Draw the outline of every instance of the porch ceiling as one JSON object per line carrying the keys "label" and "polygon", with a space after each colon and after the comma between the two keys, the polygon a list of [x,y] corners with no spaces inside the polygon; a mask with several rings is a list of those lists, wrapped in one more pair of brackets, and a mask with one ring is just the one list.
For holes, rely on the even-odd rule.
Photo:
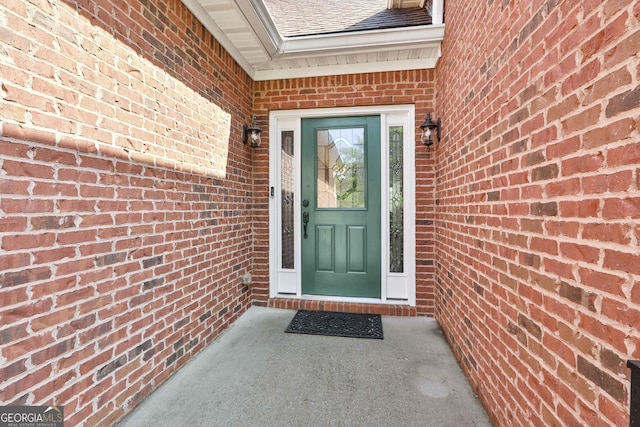
{"label": "porch ceiling", "polygon": [[295,0],[181,0],[185,4],[254,80],[263,80],[427,68],[434,68],[441,53],[440,45],[444,36],[444,25],[442,21],[442,0],[431,1],[424,7],[425,0],[309,0],[305,1]]}

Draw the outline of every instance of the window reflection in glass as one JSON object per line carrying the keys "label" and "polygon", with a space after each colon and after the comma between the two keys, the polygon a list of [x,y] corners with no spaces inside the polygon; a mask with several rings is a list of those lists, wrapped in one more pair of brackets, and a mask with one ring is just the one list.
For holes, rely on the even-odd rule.
{"label": "window reflection in glass", "polygon": [[364,128],[344,128],[342,129],[322,129],[317,131],[317,208],[366,208],[366,195],[365,142]]}

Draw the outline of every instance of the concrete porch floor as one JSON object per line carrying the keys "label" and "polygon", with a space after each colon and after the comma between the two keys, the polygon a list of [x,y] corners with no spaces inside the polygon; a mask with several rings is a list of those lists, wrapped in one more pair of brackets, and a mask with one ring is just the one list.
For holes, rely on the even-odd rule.
{"label": "concrete porch floor", "polygon": [[146,426],[456,426],[492,426],[453,356],[435,320],[422,317],[383,317],[384,340],[319,336],[283,333],[296,311],[257,307],[252,307],[233,325],[150,396],[119,425],[123,427]]}

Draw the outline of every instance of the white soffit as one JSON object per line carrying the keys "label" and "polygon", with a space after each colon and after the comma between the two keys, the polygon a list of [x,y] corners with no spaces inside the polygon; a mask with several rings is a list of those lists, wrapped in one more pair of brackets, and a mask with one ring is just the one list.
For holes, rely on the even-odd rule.
{"label": "white soffit", "polygon": [[[282,37],[262,0],[181,0],[255,81],[343,74],[434,68],[441,53],[440,45],[444,37],[444,27],[442,23],[410,27],[294,37]],[[434,22],[442,22],[441,18],[434,16]]]}

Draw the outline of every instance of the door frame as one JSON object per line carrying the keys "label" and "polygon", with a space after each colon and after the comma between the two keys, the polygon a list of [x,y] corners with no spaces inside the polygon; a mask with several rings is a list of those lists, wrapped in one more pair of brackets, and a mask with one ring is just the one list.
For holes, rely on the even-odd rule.
{"label": "door frame", "polygon": [[[269,112],[269,298],[286,298],[352,302],[416,305],[415,259],[415,106],[411,104],[403,105],[358,107],[347,107],[297,110],[277,110]],[[301,243],[302,233],[300,196],[301,192],[301,127],[303,118],[324,118],[358,116],[379,115],[381,131],[380,185],[382,189],[388,188],[389,168],[389,126],[403,126],[403,150],[404,244],[404,268],[402,273],[389,273],[389,238],[381,238],[381,298],[364,298],[306,295],[302,294]],[[281,210],[280,135],[288,131],[293,131],[294,157],[294,209],[294,269],[282,269]],[[382,190],[381,195],[381,236],[389,236],[389,192]]]}

